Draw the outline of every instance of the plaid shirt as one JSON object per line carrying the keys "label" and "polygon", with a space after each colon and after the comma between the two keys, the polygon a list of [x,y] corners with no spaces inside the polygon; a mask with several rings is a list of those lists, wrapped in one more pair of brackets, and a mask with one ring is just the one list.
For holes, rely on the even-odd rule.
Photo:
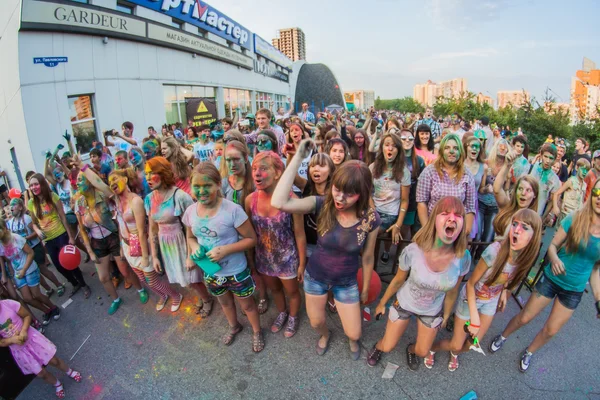
{"label": "plaid shirt", "polygon": [[442,130],[440,124],[434,120],[430,118],[431,119],[426,119],[418,120],[414,126],[415,132],[419,125],[424,124],[429,126],[431,130],[432,137],[435,138],[440,137],[441,135]]}
{"label": "plaid shirt", "polygon": [[443,176],[441,179],[433,163],[425,168],[419,177],[416,192],[416,203],[426,203],[428,207],[428,214],[430,214],[435,204],[442,198],[448,196],[454,196],[461,200],[464,204],[466,213],[475,213],[475,206],[477,199],[477,192],[474,179],[471,173],[466,169],[461,179],[457,185],[444,169],[442,172]]}

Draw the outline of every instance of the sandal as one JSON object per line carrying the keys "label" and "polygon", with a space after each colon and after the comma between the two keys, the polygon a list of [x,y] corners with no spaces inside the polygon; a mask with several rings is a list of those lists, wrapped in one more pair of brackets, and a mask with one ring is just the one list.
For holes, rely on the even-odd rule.
{"label": "sandal", "polygon": [[64,388],[61,382],[57,380],[56,384],[54,385],[55,389],[55,393],[57,397],[61,399],[65,398],[65,393]]}
{"label": "sandal", "polygon": [[73,297],[81,288],[82,287],[78,284],[76,285],[74,285],[69,295],[69,297]]}
{"label": "sandal", "polygon": [[197,314],[199,314],[201,318],[207,318],[212,313],[214,301],[214,298],[211,298],[209,301],[203,302],[203,307],[197,311]]}
{"label": "sandal", "polygon": [[222,338],[222,343],[227,346],[231,345],[233,342],[237,334],[241,332],[243,330],[243,326],[242,325],[238,323],[239,324],[235,327],[231,328],[230,329]]}
{"label": "sandal", "polygon": [[71,369],[71,372],[67,374],[67,375],[78,383],[80,383],[82,379],[80,372]]}
{"label": "sandal", "polygon": [[260,299],[258,303],[258,313],[260,314],[264,314],[268,309],[268,300],[266,299]]}
{"label": "sandal", "polygon": [[336,304],[329,301],[327,303],[328,308],[331,313],[336,314],[338,313],[337,309]]}
{"label": "sandal", "polygon": [[264,349],[265,345],[264,338],[262,332],[263,331],[260,331],[253,334],[252,343],[252,348],[255,353],[261,352]]}
{"label": "sandal", "polygon": [[181,293],[178,300],[173,299],[172,301],[171,310],[173,313],[178,311],[182,303],[183,297],[183,296]]}
{"label": "sandal", "polygon": [[292,337],[296,334],[298,327],[298,317],[295,317],[289,316],[287,326],[284,332],[284,336],[287,338],[291,338]]}
{"label": "sandal", "polygon": [[52,288],[49,289],[49,290],[45,292],[45,296],[48,297],[49,297],[54,293],[54,289]]}
{"label": "sandal", "polygon": [[84,289],[84,298],[87,299],[91,296],[91,291],[90,287],[86,285],[83,289]]}
{"label": "sandal", "polygon": [[65,291],[65,285],[63,285],[65,284],[61,285],[57,287],[57,291],[58,297],[60,297],[64,295]]}
{"label": "sandal", "polygon": [[199,299],[199,303],[193,306],[195,311],[195,314],[200,314],[200,312],[203,308],[204,307],[204,303],[202,299]]}
{"label": "sandal", "polygon": [[429,355],[424,358],[424,364],[426,368],[431,369],[433,368],[435,361],[435,352],[433,351],[429,351]]}
{"label": "sandal", "polygon": [[450,358],[448,366],[448,370],[451,372],[453,372],[457,369],[459,365],[458,360],[458,355],[454,355],[451,351],[450,353]]}

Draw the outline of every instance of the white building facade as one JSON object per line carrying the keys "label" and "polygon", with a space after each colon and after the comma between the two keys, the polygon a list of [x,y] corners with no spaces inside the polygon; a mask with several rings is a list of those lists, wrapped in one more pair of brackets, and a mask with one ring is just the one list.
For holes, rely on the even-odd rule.
{"label": "white building facade", "polygon": [[83,154],[88,153],[93,141],[102,141],[102,131],[120,128],[124,120],[134,123],[134,136],[140,139],[146,136],[148,127],[153,126],[158,132],[163,124],[179,122],[186,126],[186,98],[204,98],[216,102],[217,119],[228,116],[238,107],[247,112],[253,112],[274,102],[274,108],[286,105],[288,97],[292,97],[292,62],[255,34],[204,2],[169,0],[86,0],[71,1],[67,0],[1,0],[0,5],[0,28],[3,33],[0,48],[3,60],[0,64],[0,166],[7,171],[11,186],[22,188],[26,170],[42,171],[46,152],[65,142],[62,136],[65,132],[71,134],[78,150]]}

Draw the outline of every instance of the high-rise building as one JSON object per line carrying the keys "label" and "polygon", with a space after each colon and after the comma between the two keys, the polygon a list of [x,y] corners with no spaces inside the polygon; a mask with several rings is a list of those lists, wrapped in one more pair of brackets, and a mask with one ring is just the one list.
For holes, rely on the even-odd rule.
{"label": "high-rise building", "polygon": [[375,98],[375,94],[373,90],[355,90],[351,91],[344,91],[344,97],[347,104],[353,104],[355,109],[360,110],[367,110],[374,106]]}
{"label": "high-rise building", "polygon": [[293,61],[306,60],[305,35],[301,29],[296,27],[296,28],[279,29],[277,38],[272,39],[272,45]]}
{"label": "high-rise building", "polygon": [[508,106],[509,104],[516,108],[522,107],[521,106],[530,100],[530,96],[529,92],[522,90],[517,90],[513,91],[497,91],[497,100],[498,108],[502,108]]}
{"label": "high-rise building", "polygon": [[491,96],[484,95],[484,94],[480,92],[480,93],[477,94],[476,98],[476,102],[481,104],[485,104],[484,103],[489,105],[492,107],[494,107],[494,101]]}
{"label": "high-rise building", "polygon": [[584,57],[583,62],[582,69],[576,71],[576,76],[572,77],[570,109],[571,120],[574,124],[579,121],[598,117],[598,110],[600,106],[600,70],[596,69],[596,63]]}
{"label": "high-rise building", "polygon": [[427,106],[432,106],[435,104],[437,97],[454,98],[459,97],[463,92],[467,92],[467,81],[463,77],[441,82],[437,84],[429,80],[423,84],[418,84],[414,86],[413,93],[413,98],[420,103]]}

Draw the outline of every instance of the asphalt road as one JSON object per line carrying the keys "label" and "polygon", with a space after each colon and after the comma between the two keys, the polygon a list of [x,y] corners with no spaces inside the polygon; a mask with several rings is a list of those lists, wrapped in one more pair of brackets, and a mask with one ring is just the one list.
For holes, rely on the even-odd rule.
{"label": "asphalt road", "polygon": [[[600,399],[600,364],[598,339],[600,320],[596,319],[592,294],[586,294],[572,319],[550,344],[535,354],[529,372],[524,375],[518,371],[519,354],[541,328],[549,312],[549,308],[530,324],[511,337],[499,353],[485,356],[472,352],[460,356],[460,368],[452,373],[447,370],[448,354],[438,353],[437,363],[431,371],[421,365],[417,373],[408,370],[405,359],[405,348],[417,335],[414,321],[393,352],[384,356],[380,365],[371,369],[365,362],[366,352],[383,334],[386,321],[363,322],[362,359],[352,362],[339,318],[329,314],[328,324],[333,332],[332,343],[328,353],[321,357],[315,354],[316,333],[311,329],[305,311],[301,315],[300,329],[294,338],[286,339],[282,333],[272,334],[269,328],[277,313],[273,304],[261,319],[267,345],[261,354],[253,354],[251,347],[251,329],[245,317],[240,317],[245,329],[229,348],[221,344],[220,337],[226,332],[227,322],[218,304],[209,319],[200,320],[191,309],[196,297],[188,293],[179,312],[173,314],[167,308],[158,314],[154,308],[157,297],[152,295],[149,304],[141,305],[133,288],[126,291],[118,287],[125,302],[115,315],[109,317],[107,310],[110,300],[102,289],[96,275],[91,276],[93,265],[84,265],[84,272],[93,289],[92,297],[85,301],[81,292],[74,297],[74,302],[62,311],[62,319],[50,323],[46,336],[57,345],[59,356],[68,361],[89,335],[89,339],[69,364],[85,377],[79,384],[61,375],[68,399],[100,400],[165,399],[457,399],[474,389],[481,399]],[[519,308],[512,299],[505,312],[498,315],[482,344],[486,352],[490,339],[500,332]],[[53,388],[37,379],[19,396],[19,400],[54,399]],[[387,362],[400,365],[393,379],[381,379]],[[67,299],[53,295],[52,300],[60,305]],[[438,336],[448,338],[451,334],[444,330]]]}

